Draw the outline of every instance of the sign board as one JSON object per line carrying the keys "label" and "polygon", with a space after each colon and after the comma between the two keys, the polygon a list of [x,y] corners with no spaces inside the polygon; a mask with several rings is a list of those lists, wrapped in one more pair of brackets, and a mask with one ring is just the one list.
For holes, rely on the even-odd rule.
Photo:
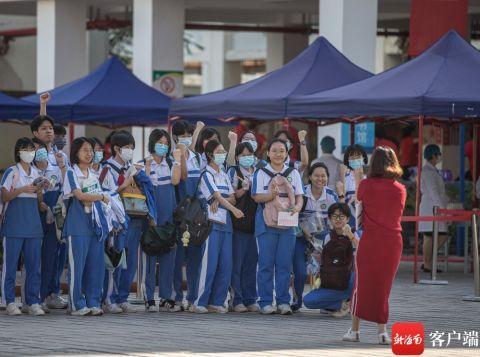
{"label": "sign board", "polygon": [[183,96],[183,71],[165,71],[153,70],[153,87],[157,89],[164,94],[170,97],[175,98],[179,98]]}
{"label": "sign board", "polygon": [[[365,149],[367,153],[372,153],[374,148],[375,142],[375,123],[371,122],[361,123],[355,124],[355,144],[361,145]],[[350,144],[350,124],[342,123],[342,153]]]}

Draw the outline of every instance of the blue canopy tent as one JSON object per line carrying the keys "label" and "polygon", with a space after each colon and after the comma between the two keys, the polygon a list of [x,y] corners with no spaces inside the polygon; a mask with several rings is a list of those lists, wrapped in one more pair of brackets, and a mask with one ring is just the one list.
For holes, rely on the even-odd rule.
{"label": "blue canopy tent", "polygon": [[20,99],[14,98],[0,92],[0,120],[5,121],[18,121],[22,122],[27,120],[31,120],[33,117],[39,113],[39,105],[34,104]]}
{"label": "blue canopy tent", "polygon": [[[115,57],[111,57],[90,74],[84,77],[54,89],[50,91],[52,98],[48,105],[48,113],[54,117],[56,121],[64,124],[71,123],[95,124],[103,126],[114,127],[132,125],[153,125],[166,124],[168,112],[171,99],[157,90],[144,83],[139,79]],[[24,98],[28,102],[39,103],[39,95],[32,95]]]}
{"label": "blue canopy tent", "polygon": [[[368,79],[339,88],[304,96],[295,96],[290,100],[289,113],[292,118],[315,118],[319,119],[338,118],[360,118],[365,119],[379,117],[386,119],[397,117],[414,116],[418,118],[419,134],[419,147],[422,147],[424,116],[455,122],[478,118],[480,114],[480,53],[452,29],[420,56],[406,63]],[[417,267],[418,239],[418,221],[415,236],[415,252],[414,281],[418,282]],[[417,188],[421,179],[422,159],[422,151],[418,150],[418,165]],[[464,192],[464,169],[462,163],[460,177],[460,191]],[[419,212],[420,190],[417,189],[416,206],[416,217]],[[464,160],[464,148],[461,144],[460,153],[460,163]],[[462,125],[461,136],[464,140],[464,129]],[[476,173],[476,159],[472,171]],[[475,148],[478,140],[474,140]]]}
{"label": "blue canopy tent", "polygon": [[426,51],[415,59],[365,80],[327,91],[320,92],[308,95],[294,95],[289,102],[289,117],[294,118],[333,118],[365,116],[372,117],[393,117],[418,115],[431,116],[442,118],[468,118],[480,116],[480,53],[452,29]]}
{"label": "blue canopy tent", "polygon": [[320,37],[294,59],[281,68],[252,81],[222,90],[193,97],[173,100],[170,112],[170,117],[180,117],[187,120],[192,119],[201,120],[239,118],[246,118],[264,120],[284,119],[289,117],[289,98],[294,95],[304,95],[334,88],[371,77],[372,74],[356,66],[331,45],[324,37]]}

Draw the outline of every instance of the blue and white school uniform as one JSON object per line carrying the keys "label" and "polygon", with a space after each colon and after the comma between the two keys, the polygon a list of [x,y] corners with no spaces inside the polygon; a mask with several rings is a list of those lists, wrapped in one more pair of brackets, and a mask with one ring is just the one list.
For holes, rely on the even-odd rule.
{"label": "blue and white school uniform", "polygon": [[[42,243],[41,284],[41,300],[43,301],[49,294],[60,294],[60,277],[63,271],[65,265],[66,255],[65,243],[62,243],[57,237],[57,232],[55,223],[47,223],[47,213],[41,214],[44,231],[44,235]],[[46,178],[50,181],[50,187],[44,192],[43,197],[44,202],[49,208],[52,211],[62,193],[62,187],[63,179],[61,169],[56,165],[52,165],[49,160],[45,170],[38,170],[40,175]]]}
{"label": "blue and white school uniform", "polygon": [[[295,248],[295,233],[293,228],[288,228],[284,229],[271,227],[266,226],[263,216],[263,205],[259,204],[257,210],[255,221],[255,236],[257,241],[258,253],[257,286],[257,290],[259,297],[259,304],[261,308],[273,304],[274,279],[277,305],[286,304],[290,304],[290,295],[289,290],[293,259]],[[272,178],[262,170],[257,170],[254,175],[253,182],[252,196],[268,193],[268,186]],[[295,196],[305,194],[299,171],[295,169],[288,175],[287,179],[292,185]],[[269,163],[265,168],[271,172],[275,172]],[[288,169],[288,165],[284,165],[281,174]]]}
{"label": "blue and white school uniform", "polygon": [[[23,254],[24,264],[26,272],[25,291],[25,301],[27,305],[40,304],[41,264],[41,249],[42,239],[44,234],[39,211],[37,193],[22,193],[6,204],[3,223],[1,229],[1,234],[3,241],[2,295],[2,303],[6,305],[15,302],[15,288],[16,272],[20,255]],[[9,191],[32,184],[35,179],[39,177],[38,171],[31,165],[29,173],[25,172],[20,163],[7,169],[1,181],[1,187]]]}
{"label": "blue and white school uniform", "polygon": [[354,174],[355,173],[351,170],[346,173],[345,178],[345,203],[347,203],[349,207],[351,212],[351,216],[349,221],[349,225],[353,228],[354,228],[356,224],[355,215],[355,204],[356,186]]}
{"label": "blue and white school uniform", "polygon": [[[201,255],[201,248],[196,246],[191,245],[184,247],[180,237],[178,237],[177,244],[177,248],[174,273],[174,281],[175,301],[179,303],[183,302],[183,266],[186,261],[187,301],[194,302],[196,295],[195,291],[198,283],[198,274]],[[193,196],[198,185],[201,169],[202,161],[200,155],[197,156],[194,151],[189,150],[189,155],[186,161],[187,175],[187,179],[180,182],[178,188],[179,195],[178,200],[181,200],[187,196]]]}
{"label": "blue and white school uniform", "polygon": [[234,193],[233,189],[228,176],[222,169],[218,172],[208,164],[201,178],[200,187],[200,197],[205,203],[209,213],[209,217],[213,222],[211,233],[207,239],[202,245],[202,258],[200,268],[198,287],[198,293],[194,303],[195,306],[207,307],[208,305],[219,306],[224,306],[230,284],[232,271],[232,224],[230,215],[226,208],[219,204],[218,210],[214,215],[211,211],[209,202],[213,202],[212,197],[215,192],[219,192],[225,199]]}
{"label": "blue and white school uniform", "polygon": [[[296,307],[301,308],[303,299],[302,298],[307,275],[306,258],[307,241],[303,234],[296,239],[294,261],[293,266],[295,295],[294,304]],[[311,190],[311,185],[307,185],[305,188],[305,193],[304,200],[307,200],[305,207],[305,213],[313,213],[317,212],[321,213],[325,223],[325,228],[327,227],[328,209],[332,204],[338,202],[338,196],[328,187],[324,187],[323,191],[318,200],[315,199]]]}
{"label": "blue and white school uniform", "polygon": [[102,211],[100,202],[94,202],[90,213],[86,212],[84,205],[74,196],[73,191],[82,189],[84,180],[95,176],[92,170],[88,169],[88,176],[84,175],[78,166],[75,165],[67,171],[63,187],[63,192],[68,212],[66,216],[62,235],[67,239],[67,251],[69,272],[68,276],[69,294],[69,305],[72,312],[86,307],[91,308],[101,308],[101,303],[105,269],[104,252],[104,236],[98,236],[94,214],[96,210],[93,206]]}
{"label": "blue and white school uniform", "polygon": [[[132,283],[137,272],[138,260],[138,251],[140,239],[145,226],[146,219],[142,218],[130,218],[128,221],[128,226],[126,234],[120,236],[115,241],[115,248],[120,251],[126,248],[126,269],[119,267],[111,274],[107,274],[104,288],[106,289],[105,301],[107,304],[122,303],[127,302],[130,292]],[[103,164],[109,168],[102,183],[102,189],[109,192],[113,197],[117,197],[118,193],[119,181],[120,173],[126,172],[130,166],[129,164],[122,165],[116,161],[112,156],[107,161],[108,164]],[[116,168],[115,170],[111,166]]]}
{"label": "blue and white school uniform", "polygon": [[[142,251],[143,264],[142,283],[145,287],[144,292],[144,298],[146,302],[154,300],[154,294],[156,285],[158,282],[159,290],[159,298],[165,300],[171,300],[172,298],[174,269],[176,252],[176,246],[167,253],[157,256],[149,256]],[[172,183],[172,176],[173,166],[170,168],[165,158],[159,163],[152,161],[150,175],[150,179],[154,187],[157,215],[157,226],[161,226],[168,222],[173,223],[173,212],[176,207],[175,187]],[[157,261],[158,263],[158,276],[157,273]]]}
{"label": "blue and white school uniform", "polygon": [[203,152],[200,156],[201,161],[200,168],[202,171],[207,167],[208,163],[208,161],[205,153]]}
{"label": "blue and white school uniform", "polygon": [[[241,304],[248,306],[256,303],[257,299],[256,273],[258,258],[257,247],[254,233],[246,233],[233,229],[233,266],[231,283],[231,287],[233,302],[233,306]],[[237,189],[239,182],[235,167],[229,167],[228,174],[231,182],[234,189]],[[254,172],[250,173],[242,167],[239,167],[244,178],[252,182]],[[249,195],[250,191],[243,193]]]}

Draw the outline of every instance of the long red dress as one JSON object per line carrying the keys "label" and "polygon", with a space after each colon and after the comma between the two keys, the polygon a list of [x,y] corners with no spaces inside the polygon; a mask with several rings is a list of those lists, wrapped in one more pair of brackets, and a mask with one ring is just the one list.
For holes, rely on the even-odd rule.
{"label": "long red dress", "polygon": [[351,306],[352,314],[361,319],[383,324],[387,323],[389,311],[388,301],[391,289],[400,261],[403,247],[401,231],[401,220],[406,198],[406,191],[404,186],[392,179],[380,178],[371,178],[361,181],[357,191],[357,199],[362,202],[363,212],[363,233],[357,250],[356,263],[356,277]]}

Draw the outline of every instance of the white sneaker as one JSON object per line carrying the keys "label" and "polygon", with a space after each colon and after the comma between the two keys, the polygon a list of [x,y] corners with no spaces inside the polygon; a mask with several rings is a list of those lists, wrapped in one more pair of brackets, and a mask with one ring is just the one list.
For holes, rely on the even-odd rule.
{"label": "white sneaker", "polygon": [[103,309],[105,313],[116,314],[123,313],[123,310],[115,303],[113,304],[105,304],[103,305]]}
{"label": "white sneaker", "polygon": [[44,311],[44,312],[48,314],[49,313],[51,312],[49,308],[48,308],[44,302],[43,304],[42,302],[41,307]]}
{"label": "white sneaker", "polygon": [[73,316],[85,316],[90,314],[91,313],[91,309],[85,307],[79,310],[72,311],[69,313]]}
{"label": "white sneaker", "polygon": [[122,303],[118,306],[124,311],[122,312],[129,313],[134,313],[138,311],[134,308],[134,306],[127,302],[123,302],[125,303]]}
{"label": "white sneaker", "polygon": [[254,303],[255,304],[248,305],[247,308],[248,312],[260,312],[260,308],[258,304]]}
{"label": "white sneaker", "polygon": [[50,294],[45,300],[45,304],[47,308],[52,309],[63,309],[67,308],[67,302],[61,296],[54,294]]}
{"label": "white sneaker", "polygon": [[352,342],[359,342],[360,338],[359,337],[359,331],[353,331],[352,332],[351,327],[343,337],[342,339],[343,341]]}
{"label": "white sneaker", "polygon": [[101,316],[105,313],[104,312],[101,308],[97,307],[92,307],[91,309],[90,307],[90,312],[92,316]]}
{"label": "white sneaker", "polygon": [[22,313],[18,306],[14,303],[11,303],[7,305],[6,310],[8,315],[10,316],[14,316],[21,315]]}
{"label": "white sneaker", "polygon": [[385,332],[378,335],[379,344],[382,345],[391,345],[391,340],[387,332]]}
{"label": "white sneaker", "polygon": [[292,315],[292,311],[290,305],[288,304],[280,304],[277,309],[280,314],[283,315]]}
{"label": "white sneaker", "polygon": [[153,300],[146,303],[145,308],[147,312],[158,312],[159,310],[155,304],[155,301]]}
{"label": "white sneaker", "polygon": [[40,316],[45,315],[45,311],[42,308],[40,304],[33,304],[29,306],[28,307],[28,313],[29,315]]}
{"label": "white sneaker", "polygon": [[250,311],[245,306],[244,304],[239,304],[233,307],[233,311],[236,312],[241,313]]}
{"label": "white sneaker", "polygon": [[20,306],[21,313],[23,313],[28,314],[29,310],[29,308],[27,304],[26,303],[22,303],[21,308]]}
{"label": "white sneaker", "polygon": [[261,314],[270,315],[270,314],[274,314],[276,312],[275,308],[271,305],[267,305],[260,309]]}
{"label": "white sneaker", "polygon": [[176,304],[174,300],[161,300],[159,304],[159,311],[168,312],[177,312],[181,311],[182,307],[178,304]]}
{"label": "white sneaker", "polygon": [[217,313],[223,314],[228,313],[228,309],[223,306],[208,305],[207,308],[208,312]]}
{"label": "white sneaker", "polygon": [[194,313],[205,314],[209,312],[207,308],[203,306],[198,306],[192,305],[191,307],[190,305],[189,311],[190,311]]}
{"label": "white sneaker", "polygon": [[341,309],[333,312],[331,315],[336,318],[342,318],[348,315],[350,311],[350,303],[346,301],[344,301],[343,300]]}

